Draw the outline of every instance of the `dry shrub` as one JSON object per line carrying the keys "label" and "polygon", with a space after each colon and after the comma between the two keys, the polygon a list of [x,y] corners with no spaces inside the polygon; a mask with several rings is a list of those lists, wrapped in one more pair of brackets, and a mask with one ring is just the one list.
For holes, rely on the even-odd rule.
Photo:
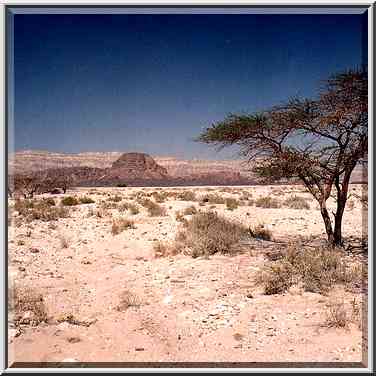
{"label": "dry shrub", "polygon": [[141,205],[147,209],[150,216],[165,216],[166,214],[166,209],[157,203],[154,202],[149,199],[142,199],[138,201],[140,205]]}
{"label": "dry shrub", "polygon": [[154,191],[153,193],[152,191],[152,196],[157,203],[164,203],[168,197],[168,192],[160,192]]}
{"label": "dry shrub", "polygon": [[61,201],[61,205],[66,206],[74,206],[79,204],[79,202],[75,197],[71,196],[66,196],[68,197],[64,197]]}
{"label": "dry shrub", "polygon": [[95,214],[97,218],[105,218],[109,216],[113,216],[112,215],[108,210],[109,209],[103,208],[98,208],[100,209],[96,210]]}
{"label": "dry shrub", "polygon": [[60,244],[62,248],[68,248],[69,246],[69,242],[68,238],[64,235],[63,234],[59,234],[59,238]]}
{"label": "dry shrub", "polygon": [[107,200],[111,202],[118,202],[122,201],[122,197],[118,195],[114,195],[116,196],[110,196]]}
{"label": "dry shrub", "polygon": [[154,254],[156,258],[163,257],[173,256],[177,254],[177,250],[174,246],[173,244],[167,242],[161,241],[156,241],[153,246]]}
{"label": "dry shrub", "polygon": [[14,210],[18,211],[19,215],[24,218],[26,222],[31,222],[32,220],[51,221],[56,220],[60,218],[65,218],[69,216],[69,212],[67,208],[54,206],[46,200],[16,200]]}
{"label": "dry shrub", "polygon": [[118,206],[118,210],[120,211],[124,211],[129,210],[130,212],[130,214],[135,215],[139,213],[139,208],[136,204],[128,202],[125,202]]}
{"label": "dry shrub", "polygon": [[260,224],[252,228],[250,228],[250,232],[251,236],[257,239],[265,240],[269,241],[272,240],[272,232],[262,224]]}
{"label": "dry shrub", "polygon": [[326,319],[325,324],[329,327],[344,328],[348,326],[349,318],[346,311],[344,302],[337,299],[332,300],[334,301],[330,301],[326,312]]}
{"label": "dry shrub", "polygon": [[[332,249],[323,247],[314,249],[308,249],[298,250],[297,247],[290,246],[282,258],[265,266],[258,277],[256,282],[264,285],[265,294],[277,293],[281,293],[287,290],[292,284],[301,283],[305,291],[313,292],[323,294],[327,294],[334,284],[343,284],[347,285],[355,280],[359,281],[359,273],[347,268],[340,252]],[[286,277],[286,281],[282,280]]]}
{"label": "dry shrub", "polygon": [[239,204],[238,200],[237,200],[233,198],[226,198],[225,202],[227,211],[228,210],[234,210],[238,208]]}
{"label": "dry shrub", "polygon": [[99,206],[100,206],[101,209],[107,209],[105,210],[113,209],[117,209],[118,207],[118,206],[117,202],[111,201],[101,201]]}
{"label": "dry shrub", "polygon": [[127,290],[124,291],[119,294],[119,303],[117,307],[115,308],[119,311],[125,311],[130,307],[138,307],[141,305],[141,301],[139,297],[135,294]]}
{"label": "dry shrub", "polygon": [[206,194],[202,196],[200,201],[204,203],[215,204],[223,204],[225,203],[225,199],[221,196],[217,194]]}
{"label": "dry shrub", "polygon": [[134,221],[124,218],[118,218],[114,220],[112,224],[111,231],[112,235],[116,235],[119,234],[124,231],[130,229],[135,229]]}
{"label": "dry shrub", "polygon": [[307,201],[304,197],[294,195],[292,196],[287,198],[284,202],[284,203],[288,208],[295,209],[310,209],[310,207]]}
{"label": "dry shrub", "polygon": [[25,286],[13,286],[9,292],[9,309],[13,316],[14,322],[17,327],[20,324],[29,324],[35,326],[43,322],[47,322],[47,312],[46,307],[44,301],[43,295],[34,288],[29,287]]}
{"label": "dry shrub", "polygon": [[264,289],[264,293],[267,295],[278,294],[282,293],[286,291],[293,285],[297,282],[294,267],[290,263],[285,260],[279,260],[263,268],[256,276],[256,284],[263,285]]}
{"label": "dry shrub", "polygon": [[192,205],[193,206],[190,206],[184,209],[184,210],[183,214],[186,215],[193,215],[197,213],[197,211],[196,207]]}
{"label": "dry shrub", "polygon": [[96,202],[91,198],[88,196],[84,196],[79,198],[79,203],[84,204],[91,204]]}
{"label": "dry shrub", "polygon": [[267,208],[278,208],[281,206],[279,200],[269,196],[267,197],[261,197],[257,199],[255,203],[256,205],[256,207]]}
{"label": "dry shrub", "polygon": [[240,224],[231,222],[214,212],[209,211],[196,214],[187,222],[185,229],[177,234],[175,246],[178,251],[191,255],[193,257],[212,255],[216,253],[221,253],[225,254],[234,253],[237,249],[240,240],[249,233],[248,229]]}
{"label": "dry shrub", "polygon": [[195,192],[189,190],[185,190],[177,195],[177,198],[182,201],[194,201],[196,200],[196,196]]}

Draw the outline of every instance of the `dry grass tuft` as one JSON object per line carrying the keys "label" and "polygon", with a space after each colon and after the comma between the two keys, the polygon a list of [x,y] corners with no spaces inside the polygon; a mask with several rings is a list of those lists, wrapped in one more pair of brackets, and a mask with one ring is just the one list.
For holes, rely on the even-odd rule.
{"label": "dry grass tuft", "polygon": [[79,202],[82,204],[91,204],[96,202],[90,197],[88,196],[84,196],[79,198]]}
{"label": "dry grass tuft", "polygon": [[209,211],[196,214],[187,222],[184,229],[177,234],[175,245],[177,252],[182,252],[193,257],[214,255],[216,253],[230,254],[237,251],[240,240],[244,237],[249,234],[249,230],[240,224],[231,222],[214,212]]}
{"label": "dry grass tuft", "polygon": [[125,311],[130,307],[138,307],[141,305],[141,301],[139,297],[135,294],[127,290],[124,291],[119,294],[119,301],[120,301],[117,307],[116,308],[119,312]]}
{"label": "dry grass tuft", "polygon": [[287,198],[284,202],[284,203],[288,208],[293,209],[310,209],[310,206],[305,198],[298,196],[294,195],[292,196]]}
{"label": "dry grass tuft", "polygon": [[359,271],[355,271],[346,267],[341,253],[333,249],[321,247],[321,248],[298,250],[296,246],[290,246],[282,258],[267,265],[262,269],[256,279],[256,283],[264,285],[265,294],[272,294],[283,293],[293,284],[301,283],[304,290],[326,295],[334,284],[343,284],[347,285],[353,283],[361,278]]}
{"label": "dry grass tuft", "polygon": [[250,232],[251,236],[257,239],[265,240],[269,241],[272,240],[272,234],[271,230],[267,229],[264,224],[260,224],[252,228],[250,228]]}
{"label": "dry grass tuft", "polygon": [[14,207],[14,210],[19,212],[18,213],[26,222],[30,222],[34,220],[48,221],[52,221],[56,220],[60,218],[65,218],[69,216],[69,212],[67,208],[63,207],[59,207],[52,205],[50,201],[44,200],[16,200]]}
{"label": "dry grass tuft", "polygon": [[177,195],[177,199],[183,201],[194,201],[196,200],[196,196],[195,192],[187,190],[184,190],[184,191],[180,193]]}
{"label": "dry grass tuft", "polygon": [[267,208],[280,208],[281,205],[279,200],[268,196],[269,197],[261,197],[259,198],[255,201],[256,207]]}
{"label": "dry grass tuft", "polygon": [[228,210],[232,210],[230,211],[237,209],[239,205],[239,201],[233,198],[226,198],[225,202],[227,211]]}
{"label": "dry grass tuft", "polygon": [[142,200],[138,200],[139,204],[146,208],[150,216],[154,217],[157,216],[163,216],[167,215],[166,210],[166,209],[157,203],[154,202],[149,199],[140,199]]}
{"label": "dry grass tuft", "polygon": [[33,288],[25,286],[13,286],[9,292],[9,310],[13,317],[14,322],[16,326],[23,324],[27,324],[35,326],[43,322],[47,322],[47,312],[43,296],[40,292]]}
{"label": "dry grass tuft", "polygon": [[114,220],[112,224],[111,231],[112,235],[116,235],[119,234],[124,231],[130,229],[135,229],[134,221],[124,218],[118,218]]}
{"label": "dry grass tuft", "polygon": [[66,196],[68,197],[64,197],[61,201],[61,205],[66,206],[75,206],[79,204],[79,202],[76,197],[70,196]]}
{"label": "dry grass tuft", "polygon": [[344,302],[337,299],[333,299],[335,300],[329,302],[326,313],[326,319],[325,324],[329,327],[344,328],[348,327],[348,324],[350,320],[346,311]]}
{"label": "dry grass tuft", "polygon": [[174,246],[174,244],[162,241],[158,241],[153,244],[154,256],[157,258],[164,257],[173,256],[177,254],[177,250]]}
{"label": "dry grass tuft", "polygon": [[221,196],[217,194],[206,194],[202,196],[200,200],[202,203],[217,204],[225,204],[225,199]]}

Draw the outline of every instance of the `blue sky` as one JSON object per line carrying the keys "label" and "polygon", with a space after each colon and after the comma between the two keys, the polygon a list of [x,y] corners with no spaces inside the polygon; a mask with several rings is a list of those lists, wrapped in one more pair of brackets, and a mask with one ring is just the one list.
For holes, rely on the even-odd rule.
{"label": "blue sky", "polygon": [[16,150],[35,149],[62,152],[107,151],[137,151],[157,155],[168,155],[186,158],[231,158],[234,151],[217,153],[211,148],[192,141],[203,128],[233,112],[261,110],[280,103],[293,96],[314,96],[322,80],[337,71],[360,66],[366,57],[362,52],[365,48],[363,36],[365,17],[361,15],[263,15],[259,14],[225,15],[204,14],[200,15],[128,15],[124,14],[102,15],[83,15],[77,14],[55,15],[15,14],[14,19],[14,125]]}

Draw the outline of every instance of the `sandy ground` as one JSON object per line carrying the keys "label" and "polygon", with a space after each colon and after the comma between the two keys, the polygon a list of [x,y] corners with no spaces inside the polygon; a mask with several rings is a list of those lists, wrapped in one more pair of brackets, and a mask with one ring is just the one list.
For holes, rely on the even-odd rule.
{"label": "sandy ground", "polygon": [[[92,215],[99,201],[116,194],[122,196],[124,201],[130,201],[129,196],[138,191],[151,192],[156,188],[81,188],[70,191],[65,195],[90,196],[97,203],[74,206],[69,218],[60,219],[54,223],[37,221],[9,227],[9,282],[33,287],[42,292],[48,309],[49,322],[36,326],[24,325],[21,329],[15,329],[10,316],[9,337],[9,364],[16,362],[61,362],[69,359],[84,362],[363,362],[362,331],[358,325],[350,322],[347,328],[329,328],[324,325],[328,302],[334,295],[341,297],[350,313],[350,302],[355,298],[359,304],[366,298],[359,293],[351,293],[338,286],[327,296],[294,289],[280,295],[264,295],[261,287],[254,285],[254,275],[266,262],[264,254],[270,243],[257,240],[244,252],[235,256],[214,255],[209,258],[193,258],[181,255],[156,259],[153,249],[156,240],[173,240],[181,225],[176,219],[176,211],[192,205],[206,211],[210,205],[200,207],[197,202],[177,201],[170,197],[163,205],[167,210],[167,217],[150,217],[142,206],[139,214],[125,216],[134,220],[136,228],[127,230],[117,235],[111,235],[112,219],[119,215],[117,209],[108,210],[108,215],[102,218]],[[325,236],[324,227],[317,204],[300,186],[256,186],[250,187],[212,188],[175,188],[193,190],[199,195],[205,193],[218,193],[224,197],[240,198],[243,192],[252,193],[253,199],[270,195],[283,200],[293,194],[308,197],[311,209],[307,210],[259,208],[255,206],[241,206],[230,212],[223,204],[212,209],[227,217],[249,225],[262,223],[272,231],[274,239],[279,242],[310,236]],[[360,201],[353,197],[354,207],[345,212],[343,230],[345,237],[359,238],[367,233],[366,224]],[[119,312],[120,294],[125,291],[131,292],[137,301],[136,305]],[[58,321],[65,315],[73,315],[77,322]],[[346,257],[364,262],[364,256],[350,255]],[[352,186],[352,193],[361,194],[361,186]],[[61,200],[62,195],[54,195],[55,201]],[[62,247],[62,238],[67,242],[67,247]],[[174,188],[163,188],[170,192]]]}

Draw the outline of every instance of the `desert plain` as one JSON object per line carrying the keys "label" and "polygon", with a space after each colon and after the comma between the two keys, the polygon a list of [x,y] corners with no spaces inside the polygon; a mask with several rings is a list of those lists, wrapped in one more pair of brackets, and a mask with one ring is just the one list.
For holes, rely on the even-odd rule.
{"label": "desert plain", "polygon": [[[326,291],[310,291],[299,280],[276,293],[267,293],[259,278],[261,271],[275,263],[291,248],[299,251],[322,245],[326,239],[325,230],[318,205],[304,187],[297,185],[256,186],[149,188],[126,187],[72,188],[64,194],[35,196],[31,201],[49,201],[53,208],[65,208],[66,212],[58,218],[26,217],[17,210],[17,200],[9,198],[8,259],[10,291],[18,289],[20,304],[10,308],[8,333],[10,362],[297,362],[364,362],[366,354],[366,328],[367,285],[365,279],[354,278],[341,283],[332,283]],[[253,230],[243,237],[231,252],[218,252],[200,255],[173,248],[179,233],[184,232],[192,218],[206,212],[215,213],[231,222]],[[367,186],[352,184],[343,222],[343,233],[347,246],[337,252],[347,269],[362,270],[362,278],[367,268],[367,210],[362,199]],[[161,212],[150,211],[143,200],[155,202]],[[297,208],[290,204],[297,198],[307,204]],[[263,205],[261,198],[273,199],[276,205]],[[65,206],[61,204],[66,197],[78,200]],[[268,236],[258,236],[254,229],[263,229]],[[328,208],[334,210],[335,202],[331,197]],[[26,294],[26,303],[22,301],[22,293]]]}

